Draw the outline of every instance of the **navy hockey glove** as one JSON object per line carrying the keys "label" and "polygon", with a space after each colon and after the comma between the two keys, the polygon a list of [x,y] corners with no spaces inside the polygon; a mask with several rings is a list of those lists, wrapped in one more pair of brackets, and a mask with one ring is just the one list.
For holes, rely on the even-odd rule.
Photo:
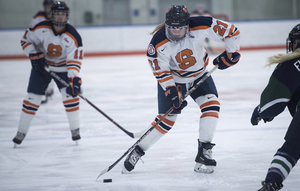
{"label": "navy hockey glove", "polygon": [[187,106],[187,102],[184,100],[183,99],[181,91],[181,86],[175,87],[177,86],[171,86],[167,87],[165,92],[165,96],[169,98],[172,103],[173,107],[176,109],[182,110],[183,108]]}
{"label": "navy hockey glove", "polygon": [[46,71],[45,67],[48,67],[47,62],[46,62],[44,53],[41,51],[40,51],[36,53],[31,53],[30,52],[29,57],[31,61],[32,68],[37,71],[41,73],[46,81],[50,81],[52,78],[52,76]]}
{"label": "navy hockey glove", "polygon": [[70,86],[67,87],[66,92],[68,94],[72,96],[72,97],[76,97],[80,92],[80,89],[82,82],[80,77],[72,77],[74,78],[69,78],[69,82]]}
{"label": "navy hockey glove", "polygon": [[262,119],[263,119],[265,123],[268,122],[272,121],[274,119],[272,118],[262,118],[260,114],[259,111],[260,109],[258,105],[254,110],[251,118],[251,123],[253,126],[258,125],[259,121]]}
{"label": "navy hockey glove", "polygon": [[238,52],[236,52],[232,53],[232,58],[229,58],[228,53],[229,52],[225,51],[224,52],[214,59],[213,62],[214,65],[218,65],[218,69],[221,69],[222,70],[234,65],[238,62],[241,56]]}
{"label": "navy hockey glove", "polygon": [[47,64],[45,58],[45,56],[43,52],[40,51],[36,53],[31,53],[30,52],[29,57],[31,61],[32,67],[33,68],[38,71],[43,71],[41,72],[45,71],[45,68],[44,68]]}

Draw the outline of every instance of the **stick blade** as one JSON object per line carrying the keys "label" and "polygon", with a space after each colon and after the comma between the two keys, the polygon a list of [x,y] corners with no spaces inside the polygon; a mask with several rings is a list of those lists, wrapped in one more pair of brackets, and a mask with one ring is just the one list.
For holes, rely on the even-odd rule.
{"label": "stick blade", "polygon": [[100,173],[96,179],[96,182],[98,180],[100,176],[101,176],[110,170],[107,168],[105,169]]}

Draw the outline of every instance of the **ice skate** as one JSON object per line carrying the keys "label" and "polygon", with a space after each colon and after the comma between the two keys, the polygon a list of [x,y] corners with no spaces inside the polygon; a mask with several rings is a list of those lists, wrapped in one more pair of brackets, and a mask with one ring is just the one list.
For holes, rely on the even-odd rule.
{"label": "ice skate", "polygon": [[53,89],[49,89],[51,90],[46,90],[46,92],[44,98],[41,102],[41,104],[44,104],[48,102],[49,98],[53,95],[54,91]]}
{"label": "ice skate", "polygon": [[273,183],[262,181],[261,183],[263,187],[257,191],[277,191],[279,190],[284,186],[280,183]]}
{"label": "ice skate", "polygon": [[24,139],[26,135],[25,133],[17,132],[16,136],[14,137],[12,141],[14,142],[14,148],[18,145],[20,145]]}
{"label": "ice skate", "polygon": [[215,160],[213,159],[212,158],[212,153],[211,149],[215,146],[215,144],[209,143],[203,143],[199,141],[198,140],[198,144],[199,146],[197,155],[195,159],[196,164],[194,168],[195,173],[196,172],[203,173],[212,173],[214,172],[214,168],[216,165],[217,164]]}
{"label": "ice skate", "polygon": [[78,140],[80,140],[81,139],[79,131],[79,128],[78,128],[74,130],[71,130],[72,138],[72,140],[76,142],[77,146],[78,144]]}
{"label": "ice skate", "polygon": [[122,171],[123,174],[131,172],[134,168],[138,161],[145,153],[139,146],[136,146],[134,150],[129,154],[124,162],[124,165]]}

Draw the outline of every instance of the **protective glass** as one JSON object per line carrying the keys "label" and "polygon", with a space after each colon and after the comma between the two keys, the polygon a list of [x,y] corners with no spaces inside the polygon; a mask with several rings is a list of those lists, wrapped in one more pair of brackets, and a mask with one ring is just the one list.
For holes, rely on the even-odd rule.
{"label": "protective glass", "polygon": [[184,38],[185,38],[189,31],[188,29],[188,25],[178,27],[176,26],[170,26],[166,24],[165,26],[166,30],[166,35],[168,39],[172,42],[178,42],[182,40]]}

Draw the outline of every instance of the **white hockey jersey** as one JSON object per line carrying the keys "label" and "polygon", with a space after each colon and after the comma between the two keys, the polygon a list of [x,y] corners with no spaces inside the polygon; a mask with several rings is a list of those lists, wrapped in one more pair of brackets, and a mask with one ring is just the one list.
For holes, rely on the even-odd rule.
{"label": "white hockey jersey", "polygon": [[32,28],[37,24],[43,21],[48,20],[46,16],[45,11],[39,11],[32,19],[30,24],[29,27]]}
{"label": "white hockey jersey", "polygon": [[239,48],[240,31],[231,23],[215,19],[211,17],[199,16],[201,17],[191,17],[189,24],[189,32],[184,39],[177,43],[170,42],[165,35],[165,26],[155,33],[148,47],[147,53],[148,61],[153,71],[154,75],[164,90],[169,86],[173,86],[177,83],[190,83],[202,76],[209,62],[208,54],[203,44],[205,38],[221,42],[225,41],[225,49],[230,53],[236,52]]}
{"label": "white hockey jersey", "polygon": [[30,53],[35,53],[39,51],[44,52],[46,61],[47,61],[50,70],[56,72],[68,72],[68,77],[79,76],[80,71],[83,57],[83,50],[81,37],[74,27],[66,23],[65,30],[60,34],[55,34],[51,21],[44,21],[37,24],[34,28],[30,28],[26,30],[21,40],[21,45],[25,54],[29,56]]}

